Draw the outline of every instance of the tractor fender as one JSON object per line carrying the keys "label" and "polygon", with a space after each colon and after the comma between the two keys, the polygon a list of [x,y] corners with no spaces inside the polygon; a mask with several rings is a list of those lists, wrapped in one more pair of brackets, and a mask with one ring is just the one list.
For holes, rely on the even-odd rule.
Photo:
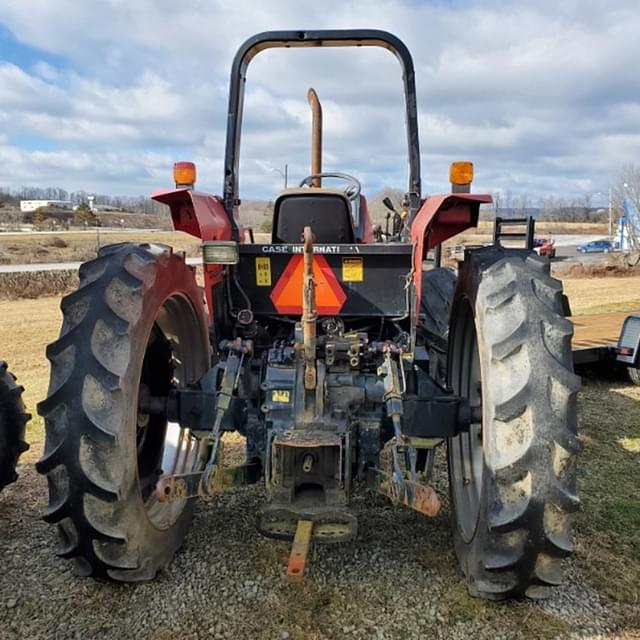
{"label": "tractor fender", "polygon": [[[206,241],[219,240],[231,240],[233,236],[232,225],[221,201],[218,197],[203,193],[195,192],[187,188],[153,191],[152,199],[169,206],[174,228]],[[203,267],[205,279],[205,294],[210,317],[213,318],[214,303],[212,289],[217,284],[223,281],[223,268],[219,265],[204,264]],[[240,237],[245,237],[243,232]]]}
{"label": "tractor fender", "polygon": [[361,195],[360,198],[360,214],[362,218],[362,227],[363,233],[361,242],[365,244],[373,244],[375,240],[373,232],[373,225],[366,198]]}
{"label": "tractor fender", "polygon": [[169,206],[174,228],[204,240],[232,240],[232,225],[221,201],[218,197],[203,193],[193,191],[187,188],[155,191],[151,196],[153,200],[160,202]]}
{"label": "tractor fender", "polygon": [[469,228],[477,225],[480,205],[492,202],[492,196],[488,194],[477,194],[456,193],[429,196],[422,203],[411,224],[411,237],[414,248],[413,263],[415,277],[414,278],[418,309],[421,302],[421,283],[422,263],[428,250],[432,249],[439,244]]}

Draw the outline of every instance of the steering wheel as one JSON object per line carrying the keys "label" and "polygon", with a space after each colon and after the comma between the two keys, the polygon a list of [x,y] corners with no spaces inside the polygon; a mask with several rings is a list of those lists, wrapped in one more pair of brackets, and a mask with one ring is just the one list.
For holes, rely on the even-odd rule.
{"label": "steering wheel", "polygon": [[356,200],[359,198],[362,188],[362,186],[358,179],[346,173],[334,172],[323,172],[307,176],[300,182],[299,187],[310,186],[315,178],[333,178],[343,180],[348,183],[345,189],[345,193],[350,200]]}

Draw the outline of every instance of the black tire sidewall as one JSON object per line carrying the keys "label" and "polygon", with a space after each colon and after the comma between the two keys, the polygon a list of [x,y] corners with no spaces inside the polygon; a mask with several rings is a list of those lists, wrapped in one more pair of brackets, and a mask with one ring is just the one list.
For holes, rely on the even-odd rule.
{"label": "black tire sidewall", "polygon": [[17,462],[20,455],[27,445],[24,444],[25,428],[28,417],[21,396],[21,389],[15,381],[13,377],[6,368],[6,363],[3,363],[4,370],[0,370],[0,490],[14,481]]}
{"label": "black tire sidewall", "polygon": [[[203,295],[196,282],[194,270],[185,264],[184,256],[163,245],[136,245],[125,243],[103,247],[96,259],[81,266],[80,287],[62,300],[63,322],[60,337],[46,349],[52,364],[48,398],[37,406],[46,426],[45,451],[36,466],[47,478],[49,486],[49,507],[43,518],[58,525],[60,537],[59,554],[75,560],[76,574],[123,581],[150,580],[169,562],[184,539],[192,518],[194,501],[188,499],[180,511],[162,513],[163,523],[152,522],[143,499],[138,474],[138,397],[145,354],[154,323],[167,327],[175,334],[180,364],[180,386],[197,381],[210,367],[210,350]],[[180,297],[180,304],[165,301]]]}
{"label": "black tire sidewall", "polygon": [[421,312],[422,316],[421,327],[426,330],[424,339],[429,353],[429,373],[440,385],[446,382],[447,355],[429,345],[429,336],[427,332],[435,333],[446,345],[449,333],[450,317],[458,275],[451,269],[443,266],[421,272]]}
{"label": "black tire sidewall", "polygon": [[[452,463],[452,442],[448,443],[449,478],[451,490],[453,535],[456,552],[472,594],[492,599],[526,595],[537,597],[561,579],[560,560],[571,552],[570,515],[579,505],[575,490],[575,456],[580,446],[576,436],[575,395],[581,382],[573,372],[570,339],[573,326],[564,317],[562,285],[550,276],[548,261],[530,252],[493,247],[470,252],[462,269],[454,301],[450,334],[449,381],[454,382],[455,349],[462,350],[456,324],[466,317],[475,332],[478,351],[483,410],[482,437],[482,476],[475,529],[467,539],[463,537],[456,507],[454,484],[462,481]],[[505,432],[505,420],[513,429],[525,411],[527,416],[519,432]]]}

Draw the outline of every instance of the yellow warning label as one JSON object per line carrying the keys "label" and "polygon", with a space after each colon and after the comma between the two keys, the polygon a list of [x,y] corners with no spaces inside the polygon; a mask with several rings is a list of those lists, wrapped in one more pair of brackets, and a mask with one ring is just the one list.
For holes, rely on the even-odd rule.
{"label": "yellow warning label", "polygon": [[271,273],[270,258],[266,257],[256,257],[256,282],[257,286],[271,286],[272,281],[271,278]]}
{"label": "yellow warning label", "polygon": [[363,258],[359,257],[351,258],[342,258],[342,280],[346,282],[363,282]]}
{"label": "yellow warning label", "polygon": [[272,402],[283,403],[290,403],[290,390],[272,390]]}

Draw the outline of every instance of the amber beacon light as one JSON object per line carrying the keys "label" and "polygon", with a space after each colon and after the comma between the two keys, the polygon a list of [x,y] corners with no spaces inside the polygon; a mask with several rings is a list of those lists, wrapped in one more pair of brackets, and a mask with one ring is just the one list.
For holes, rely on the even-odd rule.
{"label": "amber beacon light", "polygon": [[454,192],[469,192],[471,183],[473,181],[474,173],[473,163],[469,161],[459,161],[451,163],[449,175],[453,193]]}
{"label": "amber beacon light", "polygon": [[192,162],[183,161],[174,163],[173,171],[173,175],[176,188],[193,188],[196,181],[196,165]]}

